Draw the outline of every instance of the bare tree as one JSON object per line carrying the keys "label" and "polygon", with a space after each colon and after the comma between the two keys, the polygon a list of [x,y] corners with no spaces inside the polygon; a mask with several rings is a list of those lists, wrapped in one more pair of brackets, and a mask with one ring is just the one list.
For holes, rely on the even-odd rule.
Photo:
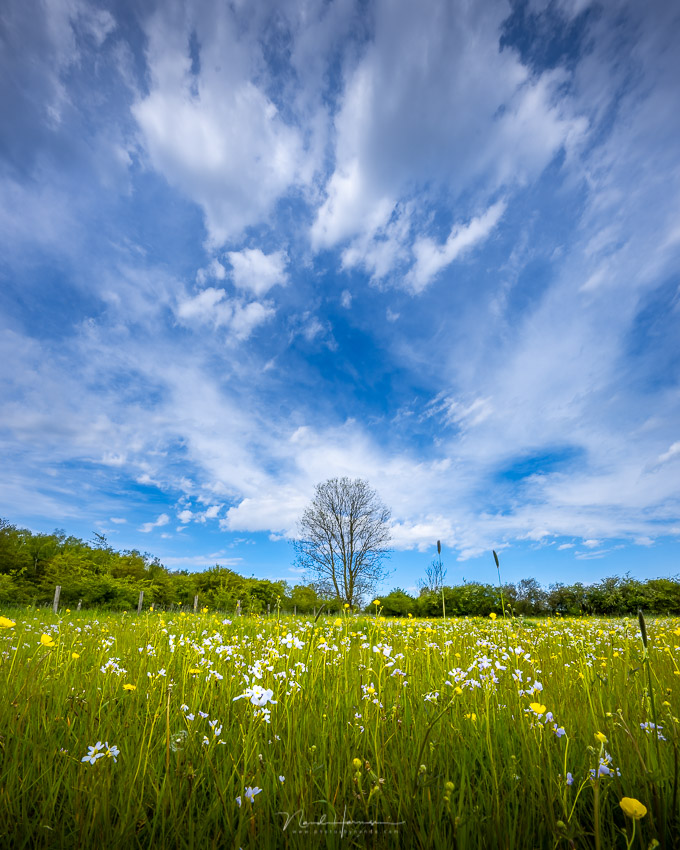
{"label": "bare tree", "polygon": [[316,486],[314,498],[300,519],[298,528],[299,538],[295,543],[298,564],[314,576],[318,591],[336,597],[351,605],[360,602],[362,597],[372,591],[385,574],[382,561],[389,555],[390,532],[389,527],[390,511],[381,501],[377,493],[363,479],[332,478]]}

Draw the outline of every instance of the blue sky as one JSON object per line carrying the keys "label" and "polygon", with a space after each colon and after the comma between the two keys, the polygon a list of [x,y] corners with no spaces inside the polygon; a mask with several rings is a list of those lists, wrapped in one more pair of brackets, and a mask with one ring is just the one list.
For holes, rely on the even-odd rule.
{"label": "blue sky", "polygon": [[202,568],[218,562],[250,575],[298,581],[290,540],[316,483],[337,475],[366,478],[392,510],[394,552],[387,587],[416,588],[441,539],[449,580],[495,580],[491,548],[499,551],[506,580],[589,581],[626,570],[641,578],[680,573],[680,53],[680,8],[673,2],[483,2],[384,0],[92,3],[79,0],[7,0],[0,11],[0,516],[39,532],[59,528],[83,537],[105,532],[114,547],[148,550],[171,568]]}

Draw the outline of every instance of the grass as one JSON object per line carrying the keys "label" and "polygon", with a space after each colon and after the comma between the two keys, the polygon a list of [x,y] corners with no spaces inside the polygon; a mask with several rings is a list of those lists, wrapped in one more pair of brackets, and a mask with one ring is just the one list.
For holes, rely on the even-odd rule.
{"label": "grass", "polygon": [[[26,848],[376,847],[509,848],[578,847],[677,846],[680,661],[680,619],[660,618],[647,623],[646,655],[636,620],[576,619],[515,620],[467,619],[435,621],[375,618],[232,618],[211,614],[137,614],[46,613],[19,609],[2,613],[15,626],[0,628],[0,833],[3,846]],[[639,801],[648,811],[637,823],[618,805],[624,796]],[[93,764],[81,760],[99,741],[103,744]],[[246,789],[260,789],[248,800]]]}

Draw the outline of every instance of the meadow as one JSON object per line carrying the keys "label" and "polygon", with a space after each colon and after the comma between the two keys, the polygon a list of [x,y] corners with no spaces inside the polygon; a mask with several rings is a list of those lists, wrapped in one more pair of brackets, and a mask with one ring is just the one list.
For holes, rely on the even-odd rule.
{"label": "meadow", "polygon": [[328,617],[237,617],[209,612],[101,613],[4,609],[0,622],[0,846],[16,848],[420,847],[587,848],[679,846],[678,768],[680,669],[680,618],[648,619],[644,639],[637,619],[483,618],[432,620],[343,615]]}

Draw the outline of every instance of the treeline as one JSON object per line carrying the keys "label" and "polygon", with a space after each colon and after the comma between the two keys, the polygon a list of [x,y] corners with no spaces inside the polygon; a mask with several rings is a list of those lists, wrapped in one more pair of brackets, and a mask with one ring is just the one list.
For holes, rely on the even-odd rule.
{"label": "treeline", "polygon": [[74,608],[81,602],[83,607],[126,610],[136,609],[140,591],[144,591],[144,606],[154,605],[161,608],[193,606],[194,597],[198,596],[200,606],[232,612],[240,599],[242,613],[262,613],[279,605],[281,610],[311,613],[324,603],[312,586],[301,584],[292,587],[285,582],[248,578],[218,565],[202,572],[170,571],[156,558],[136,550],[118,552],[111,547],[104,536],[96,535],[92,541],[87,542],[59,531],[49,534],[35,534],[28,530],[17,528],[0,518],[0,605],[32,604],[43,605],[51,603],[57,585],[61,586],[60,606]]}
{"label": "treeline", "polygon": [[[100,534],[87,542],[59,531],[49,534],[35,534],[0,519],[0,605],[50,604],[57,585],[61,586],[60,606],[74,608],[81,602],[83,607],[129,610],[136,608],[140,591],[144,591],[144,606],[192,608],[195,595],[201,607],[233,612],[240,600],[242,613],[263,613],[268,609],[305,614],[318,611],[324,602],[331,613],[342,609],[342,602],[319,595],[313,585],[248,578],[218,564],[202,572],[169,571],[158,559],[136,550],[116,552]],[[607,578],[593,585],[555,583],[545,590],[533,578],[502,586],[506,613],[513,615],[634,615],[640,607],[645,613],[680,614],[680,581],[663,577],[642,582],[628,576]],[[398,587],[380,598],[382,614],[389,616],[441,617],[445,608],[446,616],[486,616],[503,611],[498,586],[473,582],[436,590],[424,588],[416,597]],[[365,612],[375,613],[375,606],[369,601]]]}
{"label": "treeline", "polygon": [[649,614],[680,614],[680,582],[674,579],[662,578],[639,581],[627,575],[623,577],[608,577],[592,585],[555,583],[544,589],[535,579],[525,579],[516,584],[505,584],[502,589],[503,604],[498,586],[473,582],[455,586],[447,586],[437,591],[425,589],[415,598],[399,588],[380,598],[383,614],[396,616],[442,617],[444,608],[447,616],[487,616],[494,611],[500,616],[504,603],[506,614],[519,616],[562,615],[600,615],[604,616],[633,615],[640,609]]}

